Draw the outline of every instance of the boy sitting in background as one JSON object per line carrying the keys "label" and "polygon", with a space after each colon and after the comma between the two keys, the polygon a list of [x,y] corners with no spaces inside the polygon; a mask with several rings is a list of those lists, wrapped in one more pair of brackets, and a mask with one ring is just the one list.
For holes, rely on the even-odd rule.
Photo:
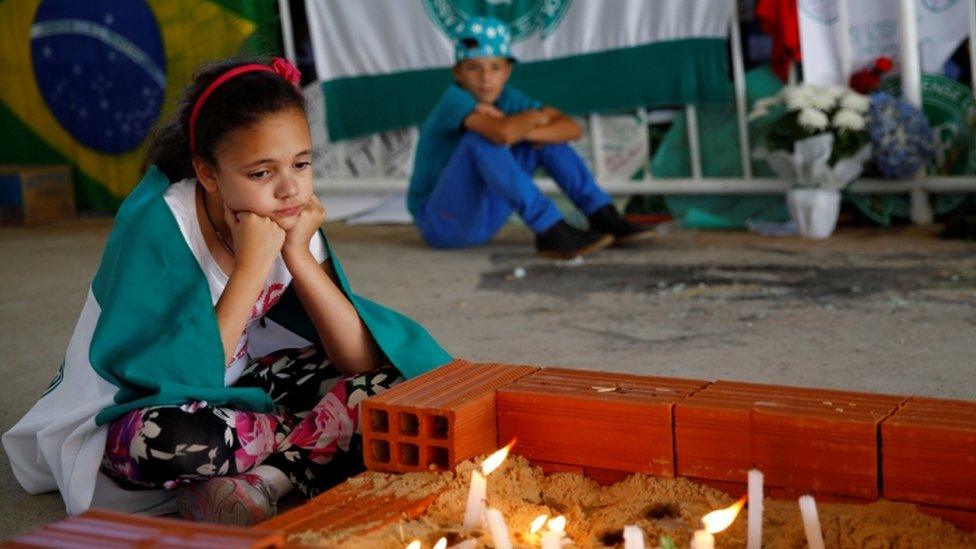
{"label": "boy sitting in background", "polygon": [[[477,245],[490,241],[514,210],[535,234],[535,246],[540,256],[568,258],[593,252],[612,244],[644,239],[652,234],[648,229],[630,224],[617,212],[609,196],[598,187],[588,168],[567,142],[581,137],[581,128],[571,117],[526,96],[507,83],[515,61],[510,52],[510,32],[505,24],[492,17],[475,17],[464,22],[456,36],[454,83],[446,90],[422,126],[408,197],[408,207],[424,239],[432,246],[445,249]],[[590,229],[582,230],[567,224],[554,204],[535,185],[532,176],[540,164],[578,209],[588,216]]]}

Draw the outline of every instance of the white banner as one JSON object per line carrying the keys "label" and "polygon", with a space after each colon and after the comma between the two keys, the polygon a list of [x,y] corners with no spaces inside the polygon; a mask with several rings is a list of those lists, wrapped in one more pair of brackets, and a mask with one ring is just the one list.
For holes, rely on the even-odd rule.
{"label": "white banner", "polygon": [[[305,0],[319,82],[306,88],[316,159],[316,178],[322,179],[359,177],[406,179],[410,174],[417,133],[415,126],[332,143],[329,138],[321,83],[338,79],[450,66],[453,62],[453,44],[448,35],[461,18],[488,12],[507,22],[514,32],[513,53],[524,63],[688,38],[726,38],[732,0],[355,0]],[[600,116],[602,166],[597,171],[606,177],[627,179],[641,170],[647,161],[647,133],[634,114]],[[592,167],[592,149],[587,130],[584,139],[572,145]],[[579,119],[588,130],[586,118]]]}
{"label": "white banner", "polygon": [[508,23],[514,32],[513,53],[522,61],[537,61],[685,38],[725,38],[732,0],[350,0],[305,0],[318,78],[323,80],[364,75],[371,75],[449,66],[453,64],[453,46],[449,34],[459,21],[471,16],[489,13]]}
{"label": "white banner", "polygon": [[[804,82],[818,84],[846,84],[849,75],[842,74],[840,55],[837,0],[798,0]],[[887,56],[894,60],[897,69],[900,55],[899,0],[849,0],[849,32],[851,51],[851,70],[855,72],[867,67],[879,56]],[[941,73],[945,62],[968,35],[968,3],[964,0],[915,0],[921,64],[922,72]]]}

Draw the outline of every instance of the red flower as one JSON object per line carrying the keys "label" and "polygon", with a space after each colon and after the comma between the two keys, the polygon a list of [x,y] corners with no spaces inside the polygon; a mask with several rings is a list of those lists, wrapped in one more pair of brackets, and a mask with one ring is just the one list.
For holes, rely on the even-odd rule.
{"label": "red flower", "polygon": [[247,471],[264,461],[267,457],[277,449],[277,429],[278,421],[276,417],[271,414],[256,413],[240,411],[236,413],[235,426],[240,446],[234,453],[238,473]]}
{"label": "red flower", "polygon": [[877,89],[880,85],[880,76],[871,71],[866,70],[862,70],[852,74],[849,84],[852,89],[861,94],[869,94]]}
{"label": "red flower", "polygon": [[887,57],[877,57],[871,67],[863,69],[852,74],[849,81],[849,86],[860,94],[868,94],[876,90],[880,85],[881,76],[892,69],[893,63],[891,59]]}
{"label": "red flower", "polygon": [[273,58],[271,66],[272,70],[293,85],[297,87],[300,83],[301,75],[300,71],[288,60],[281,58]]}
{"label": "red flower", "polygon": [[349,449],[350,442],[356,429],[356,422],[345,403],[346,397],[344,383],[340,383],[331,392],[326,394],[319,402],[299,423],[288,436],[287,441],[289,446],[308,450],[309,459],[316,464],[327,464],[339,449],[345,451]]}
{"label": "red flower", "polygon": [[874,67],[874,71],[878,73],[883,73],[888,71],[892,69],[893,63],[891,59],[887,57],[880,57],[875,60]]}

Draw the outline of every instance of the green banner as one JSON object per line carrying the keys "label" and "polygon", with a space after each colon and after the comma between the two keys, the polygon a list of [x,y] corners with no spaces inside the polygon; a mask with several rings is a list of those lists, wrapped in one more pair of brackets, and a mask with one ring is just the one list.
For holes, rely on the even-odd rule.
{"label": "green banner", "polygon": [[[731,89],[728,70],[726,39],[694,38],[669,41],[535,62],[519,63],[514,68],[511,82],[527,94],[571,114],[630,109],[636,106],[658,106],[690,103],[705,104],[725,104],[731,101]],[[341,78],[323,82],[329,138],[338,141],[386,130],[421,124],[452,78],[449,67],[378,75]],[[371,105],[368,110],[341,107],[355,104]]]}

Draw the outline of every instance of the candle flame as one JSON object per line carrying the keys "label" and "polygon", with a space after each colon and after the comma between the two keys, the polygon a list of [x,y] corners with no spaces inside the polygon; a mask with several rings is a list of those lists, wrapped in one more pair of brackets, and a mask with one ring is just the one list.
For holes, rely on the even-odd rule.
{"label": "candle flame", "polygon": [[489,456],[481,463],[480,468],[481,472],[486,476],[499,467],[505,460],[509,452],[516,442],[516,439],[512,439],[507,445]]}
{"label": "candle flame", "polygon": [[433,549],[446,549],[447,545],[447,540],[445,537],[441,537],[433,547]]}
{"label": "candle flame", "polygon": [[422,545],[420,540],[415,540],[406,546],[406,549],[421,549]]}
{"label": "candle flame", "polygon": [[548,521],[548,527],[550,531],[557,532],[563,532],[565,528],[566,524],[566,519],[564,516],[560,515]]}
{"label": "candle flame", "polygon": [[704,526],[705,531],[711,534],[718,533],[728,528],[733,522],[747,500],[747,496],[743,496],[736,502],[732,505],[724,509],[717,510],[707,514],[701,520]]}
{"label": "candle flame", "polygon": [[549,518],[547,514],[542,514],[535,518],[531,523],[529,532],[532,534],[536,534],[544,525]]}

